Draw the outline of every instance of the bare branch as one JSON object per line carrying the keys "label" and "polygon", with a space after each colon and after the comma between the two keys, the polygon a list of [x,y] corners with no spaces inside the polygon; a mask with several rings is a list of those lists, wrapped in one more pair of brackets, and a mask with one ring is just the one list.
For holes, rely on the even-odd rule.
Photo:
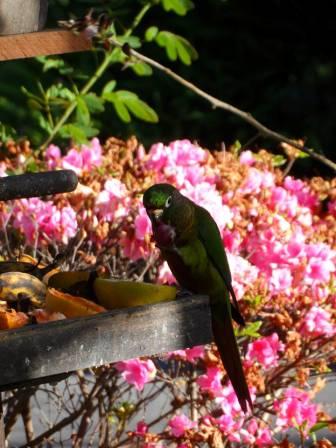
{"label": "bare branch", "polygon": [[[278,142],[284,142],[306,153],[335,171],[336,171],[336,163],[330,160],[323,155],[314,151],[313,149],[305,146],[267,127],[253,117],[251,114],[236,107],[209,94],[198,87],[194,84],[174,72],[174,71],[160,63],[132,49],[127,49],[127,54],[135,58],[140,61],[142,61],[162,72],[209,102],[213,108],[219,108],[227,111],[239,117],[256,129],[260,135],[271,139]],[[122,49],[123,45],[119,43],[116,39],[111,37],[110,41],[113,45]]]}

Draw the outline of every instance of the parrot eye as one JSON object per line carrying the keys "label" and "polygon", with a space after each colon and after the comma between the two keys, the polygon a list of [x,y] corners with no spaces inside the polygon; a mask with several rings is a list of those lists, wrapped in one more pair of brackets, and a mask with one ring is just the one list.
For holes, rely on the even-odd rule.
{"label": "parrot eye", "polygon": [[172,201],[172,197],[170,196],[169,196],[166,201],[165,204],[165,208],[171,207],[170,206]]}

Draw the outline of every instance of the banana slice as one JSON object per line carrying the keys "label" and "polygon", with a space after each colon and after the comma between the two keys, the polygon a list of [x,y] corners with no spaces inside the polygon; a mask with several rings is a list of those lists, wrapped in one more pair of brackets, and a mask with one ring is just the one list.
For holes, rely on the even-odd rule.
{"label": "banana slice", "polygon": [[6,300],[7,302],[20,300],[20,298],[29,298],[33,306],[41,307],[45,301],[45,298],[47,289],[45,284],[33,275],[22,272],[6,272],[0,274],[0,300]]}
{"label": "banana slice", "polygon": [[94,292],[98,303],[108,309],[122,308],[138,306],[172,300],[176,298],[177,289],[172,286],[161,285],[141,282],[127,281],[120,281],[102,278],[95,278],[93,285]]}

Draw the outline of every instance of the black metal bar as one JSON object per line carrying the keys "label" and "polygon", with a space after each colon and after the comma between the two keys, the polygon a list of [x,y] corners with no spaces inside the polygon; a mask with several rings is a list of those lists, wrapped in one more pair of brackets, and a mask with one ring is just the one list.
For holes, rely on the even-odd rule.
{"label": "black metal bar", "polygon": [[0,200],[3,201],[14,199],[35,197],[51,195],[58,193],[70,192],[74,190],[78,183],[78,179],[74,171],[70,170],[59,170],[57,171],[50,171],[38,173],[28,173],[0,178]]}

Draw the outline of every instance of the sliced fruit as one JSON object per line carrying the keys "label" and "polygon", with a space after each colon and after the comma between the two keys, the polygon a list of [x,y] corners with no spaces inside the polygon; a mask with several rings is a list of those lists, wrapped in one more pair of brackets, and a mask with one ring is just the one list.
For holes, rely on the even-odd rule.
{"label": "sliced fruit", "polygon": [[29,318],[26,314],[21,312],[16,312],[15,310],[12,310],[8,311],[0,311],[0,328],[1,330],[5,330],[17,328],[21,327],[25,325],[29,322]]}
{"label": "sliced fruit", "polygon": [[44,303],[46,292],[46,285],[35,276],[24,272],[6,272],[1,274],[0,275],[0,299],[8,301],[17,301],[21,298],[25,299],[29,298],[32,304],[40,307]]}
{"label": "sliced fruit", "polygon": [[59,272],[53,275],[49,278],[48,285],[50,287],[60,289],[68,289],[74,285],[80,282],[90,281],[89,280],[91,273],[90,271],[69,271],[65,272]]}
{"label": "sliced fruit", "polygon": [[106,311],[106,309],[99,305],[91,301],[84,298],[65,293],[53,288],[48,288],[46,296],[46,310],[50,312],[59,312],[63,314],[68,318],[86,316],[95,314]]}
{"label": "sliced fruit", "polygon": [[29,314],[33,316],[38,324],[45,323],[52,321],[61,320],[66,318],[66,317],[63,313],[57,312],[50,312],[44,309],[35,309],[34,311]]}
{"label": "sliced fruit", "polygon": [[141,282],[125,281],[120,281],[102,278],[97,278],[94,282],[93,287],[97,301],[107,309],[121,308],[138,306],[176,299],[177,288],[171,286],[161,285]]}

